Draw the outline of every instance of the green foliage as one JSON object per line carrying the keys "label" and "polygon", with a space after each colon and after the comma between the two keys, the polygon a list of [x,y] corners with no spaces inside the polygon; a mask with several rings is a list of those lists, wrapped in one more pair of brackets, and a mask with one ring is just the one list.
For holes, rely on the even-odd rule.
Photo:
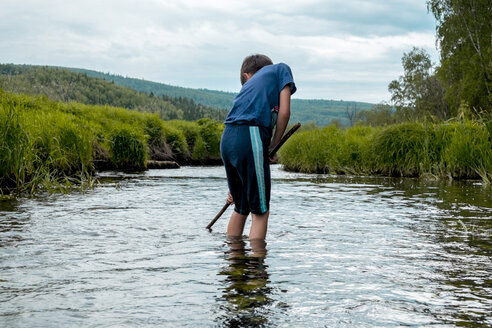
{"label": "green foliage", "polygon": [[371,147],[371,142],[373,139],[374,134],[378,133],[378,129],[361,126],[355,126],[346,130],[343,137],[342,142],[340,156],[340,163],[342,166],[341,173],[359,174],[358,173],[366,174],[370,172],[369,168],[367,167],[370,162],[373,155]]}
{"label": "green foliage", "polygon": [[[156,114],[142,113],[121,108],[106,106],[93,106],[76,103],[65,103],[52,101],[43,96],[39,97],[12,94],[0,90],[0,189],[7,192],[13,190],[34,192],[40,188],[47,188],[51,190],[66,190],[73,183],[91,185],[90,174],[93,170],[93,159],[109,161],[118,169],[146,169],[146,159],[167,160],[174,159],[184,163],[194,162],[206,163],[217,158],[218,142],[223,126],[215,121],[207,120],[199,122],[174,121],[164,122]],[[207,136],[207,142],[217,145],[207,144],[202,136]],[[207,148],[215,152],[210,154]]]}
{"label": "green foliage", "polygon": [[[7,190],[29,190],[33,191],[38,187],[60,184],[66,180],[66,176],[80,173],[86,177],[91,170],[92,152],[91,144],[93,139],[86,129],[87,122],[60,112],[56,103],[50,102],[45,98],[34,98],[9,94],[0,89],[0,131],[1,135],[0,144],[0,160],[1,164],[0,175],[0,188]],[[44,110],[45,105],[50,106],[55,109],[53,112]]]}
{"label": "green foliage", "polygon": [[364,110],[358,113],[357,118],[357,124],[367,125],[372,126],[383,126],[397,123],[398,119],[397,115],[394,112],[392,106],[382,103],[376,105],[369,110]]}
{"label": "green foliage", "polygon": [[30,139],[32,143],[32,150],[36,157],[36,166],[44,166],[50,171],[62,175],[72,175],[80,171],[84,172],[91,169],[92,155],[92,136],[84,129],[85,123],[75,117],[58,112],[48,112],[41,110],[36,110],[29,113],[30,118],[28,124],[26,121],[26,127],[30,132]]}
{"label": "green foliage", "polygon": [[[115,82],[115,84],[131,88],[135,90],[147,93],[152,93],[170,102],[178,108],[183,110],[184,119],[194,120],[202,118],[208,118],[220,121],[224,119],[227,111],[232,105],[237,93],[219,91],[203,89],[193,89],[174,86],[132,78],[98,72],[89,70],[68,68],[69,70],[83,73],[95,77]],[[348,107],[356,106],[361,110],[369,110],[374,104],[362,102],[336,100],[308,99],[292,99],[291,104],[292,109],[291,114],[291,121],[304,123],[314,122],[319,126],[329,125],[333,120],[338,120],[342,125],[349,125],[345,109]],[[223,109],[222,116],[213,115],[210,111],[210,108],[216,108]],[[191,105],[196,107],[191,113],[187,108]],[[205,113],[200,116],[193,114],[201,111]]]}
{"label": "green foliage", "polygon": [[141,170],[146,168],[147,150],[144,136],[130,126],[122,125],[111,132],[110,136],[111,150],[110,148],[111,160],[117,168]]}
{"label": "green foliage", "polygon": [[166,137],[165,130],[162,120],[161,120],[155,115],[154,115],[147,117],[145,120],[144,127],[144,131],[148,138],[149,143],[156,143],[160,141]]}
{"label": "green foliage", "polygon": [[291,121],[305,123],[314,122],[319,126],[326,126],[336,121],[340,122],[341,126],[350,126],[350,121],[347,115],[347,108],[357,108],[357,110],[368,110],[373,107],[374,104],[363,102],[336,100],[308,99],[292,99],[291,104]]}
{"label": "green foliage", "polygon": [[415,122],[390,126],[377,133],[372,141],[372,147],[374,168],[377,172],[385,175],[400,176],[419,176],[426,172],[431,172],[432,166],[439,154],[433,144],[434,137],[433,128],[430,126]]}
{"label": "green foliage", "polygon": [[[302,124],[298,130],[298,132],[307,131],[315,130],[319,129],[319,125],[318,127],[314,122],[307,122],[309,123]],[[288,131],[291,127],[291,125],[289,125],[286,130]]]}
{"label": "green foliage", "polygon": [[186,139],[182,131],[172,125],[172,124],[165,122],[163,126],[164,126],[164,130],[166,143],[170,146],[173,152],[182,156],[186,158],[188,157],[188,147]]}
{"label": "green foliage", "polygon": [[162,119],[168,120],[177,119],[194,120],[205,117],[223,120],[226,115],[226,111],[197,104],[191,99],[181,97],[177,98],[167,96],[157,97],[149,90],[150,94],[133,90],[99,78],[91,77],[84,73],[73,72],[67,69],[52,67],[47,67],[23,65],[0,64],[0,87],[11,92],[44,95],[53,100],[67,102],[73,101],[93,105],[110,105],[145,112],[155,113]]}
{"label": "green foliage", "polygon": [[[233,93],[203,89],[194,89],[171,86],[164,84],[82,69],[33,66],[25,65],[0,64],[0,87],[11,92],[34,94],[44,94],[50,99],[67,102],[72,101],[95,105],[108,105],[154,113],[164,120],[197,120],[203,118],[208,118],[219,121],[223,121],[237,94]],[[319,126],[327,125],[334,121],[340,122],[341,126],[350,124],[347,117],[346,108],[355,106],[360,110],[369,110],[374,105],[369,103],[337,100],[306,99],[292,99],[291,119],[294,123],[298,121],[303,123],[314,122]]]}
{"label": "green foliage", "polygon": [[197,122],[200,128],[200,134],[204,142],[205,146],[208,156],[216,159],[220,158],[220,141],[221,137],[224,127],[224,125],[212,120],[208,119],[202,119]]}
{"label": "green foliage", "polygon": [[[118,75],[104,73],[91,70],[72,68],[68,68],[68,70],[85,74],[89,76],[113,82],[118,85],[124,86],[141,92],[150,93],[159,96],[164,96],[179,100],[190,101],[190,100],[197,104],[210,108],[229,109],[236,95],[235,93],[211,90],[203,89],[194,89],[175,86],[133,78],[125,77]],[[213,119],[223,120],[215,117],[209,117]]]}
{"label": "green foliage", "polygon": [[321,129],[303,132],[293,135],[279,151],[279,159],[286,169],[289,170],[304,172],[329,173],[334,173],[340,167],[338,154],[341,150],[341,146],[340,142],[343,131],[333,126],[329,126]]}
{"label": "green foliage", "polygon": [[392,95],[391,100],[395,104],[397,113],[401,120],[411,121],[425,117],[427,115],[432,115],[442,120],[450,117],[448,107],[443,100],[444,92],[443,86],[437,78],[431,74],[432,64],[429,55],[425,50],[414,47],[410,52],[403,55],[402,62],[404,70],[404,75],[393,81],[389,84],[388,88]]}
{"label": "green foliage", "polygon": [[443,164],[446,165],[447,171],[454,178],[465,178],[478,175],[485,181],[492,182],[492,156],[491,135],[486,125],[468,120],[460,122],[453,122],[446,125],[440,129],[444,130],[440,133],[447,135],[448,143],[447,147],[443,149]]}
{"label": "green foliage", "polygon": [[188,148],[191,153],[191,157],[192,162],[199,163],[204,163],[207,158],[207,148],[205,143],[200,132],[200,126],[196,123],[189,122],[183,121],[172,121],[171,124],[177,128],[181,130],[186,140]]}
{"label": "green foliage", "polygon": [[445,97],[454,113],[463,102],[467,103],[470,107],[489,111],[492,106],[492,10],[489,0],[476,0],[472,1],[458,0],[427,0],[428,10],[433,13],[437,21],[437,36],[441,58],[441,65],[437,71],[437,76],[445,85]]}
{"label": "green foliage", "polygon": [[26,161],[26,157],[29,156],[28,141],[28,137],[22,126],[23,118],[17,104],[9,104],[5,101],[0,102],[0,186],[4,186],[8,187],[21,185],[26,179],[25,175],[27,170],[26,166],[31,161]]}
{"label": "green foliage", "polygon": [[492,139],[488,126],[489,122],[464,120],[440,124],[420,123],[406,123],[375,128],[366,126],[357,126],[344,130],[339,129],[334,126],[298,133],[291,138],[279,152],[280,160],[286,170],[314,173],[377,174],[395,176],[426,177],[444,177],[481,179],[488,184],[492,179]]}

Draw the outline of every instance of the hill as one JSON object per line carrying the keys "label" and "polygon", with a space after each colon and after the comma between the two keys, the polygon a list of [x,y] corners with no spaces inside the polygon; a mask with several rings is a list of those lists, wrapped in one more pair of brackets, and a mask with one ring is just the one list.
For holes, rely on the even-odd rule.
{"label": "hill", "polygon": [[108,105],[146,112],[157,113],[162,119],[169,120],[175,119],[196,120],[203,118],[209,118],[221,121],[225,118],[227,111],[196,103],[191,99],[184,97],[174,97],[163,94],[158,96],[151,92],[147,93],[120,85],[100,78],[92,77],[85,73],[72,71],[64,68],[41,66],[5,64],[0,64],[0,88],[8,92],[23,93],[33,95],[44,95],[53,100],[67,102],[73,101],[90,105]]}
{"label": "hill", "polygon": [[236,95],[236,93],[227,92],[204,89],[195,89],[176,86],[140,79],[128,77],[95,71],[77,68],[66,68],[69,70],[75,72],[87,74],[87,76],[96,77],[108,81],[113,82],[118,85],[124,86],[132,89],[150,94],[151,93],[158,95],[166,95],[170,97],[180,98],[179,97],[192,99],[197,103],[216,108],[229,109]]}
{"label": "hill", "polygon": [[[83,69],[73,68],[66,68],[74,72],[83,73],[89,76],[100,78],[122,86],[128,87],[141,92],[150,93],[160,96],[165,95],[171,97],[192,99],[196,103],[216,108],[229,109],[237,93],[202,89],[196,89],[180,87],[171,85],[106,73]],[[338,120],[344,125],[350,125],[346,111],[361,110],[370,110],[375,104],[363,102],[335,100],[311,99],[298,99],[294,98],[292,101],[292,121],[298,121],[302,123],[313,122],[321,126],[329,124],[334,120]]]}
{"label": "hill", "polygon": [[[7,91],[34,95],[39,94],[44,94],[50,99],[67,102],[74,101],[92,105],[112,105],[142,111],[156,113],[164,120],[174,119],[195,120],[202,118],[211,118],[219,121],[223,120],[237,93],[202,89],[194,89],[175,86],[139,79],[84,69],[26,65],[0,64],[0,88]],[[323,126],[336,121],[345,126],[350,124],[347,112],[366,110],[373,108],[373,104],[361,102],[336,100],[310,99],[301,99],[293,98],[292,103],[292,112],[291,121],[305,123],[313,122],[319,126]]]}

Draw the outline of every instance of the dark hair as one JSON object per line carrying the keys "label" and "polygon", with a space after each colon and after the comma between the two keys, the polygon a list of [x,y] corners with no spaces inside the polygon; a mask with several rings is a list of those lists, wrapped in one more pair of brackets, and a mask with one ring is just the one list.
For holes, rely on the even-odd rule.
{"label": "dark hair", "polygon": [[265,66],[272,65],[273,63],[271,59],[265,55],[257,54],[253,55],[250,55],[244,59],[241,67],[240,76],[240,80],[242,85],[246,82],[246,78],[244,77],[244,73],[247,73],[254,74],[259,70]]}

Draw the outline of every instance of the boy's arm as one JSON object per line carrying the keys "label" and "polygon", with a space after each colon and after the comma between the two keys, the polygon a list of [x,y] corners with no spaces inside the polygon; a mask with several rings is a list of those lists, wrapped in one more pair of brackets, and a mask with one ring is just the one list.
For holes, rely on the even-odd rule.
{"label": "boy's arm", "polygon": [[280,141],[285,131],[290,118],[290,108],[291,92],[290,85],[286,85],[280,92],[279,103],[279,110],[277,118],[275,132],[270,144],[269,151],[273,149]]}

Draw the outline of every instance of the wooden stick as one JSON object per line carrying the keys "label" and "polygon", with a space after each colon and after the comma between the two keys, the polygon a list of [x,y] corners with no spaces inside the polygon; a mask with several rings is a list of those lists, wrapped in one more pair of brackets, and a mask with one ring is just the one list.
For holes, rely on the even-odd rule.
{"label": "wooden stick", "polygon": [[[270,158],[274,156],[275,154],[284,143],[289,139],[292,134],[298,130],[301,125],[298,121],[287,133],[284,134],[279,143],[270,151],[269,156]],[[211,229],[211,228],[227,209],[230,205],[232,203],[226,203],[219,212],[212,220],[207,226],[206,229]]]}
{"label": "wooden stick", "polygon": [[229,207],[230,203],[226,203],[223,207],[210,223],[207,225],[206,229],[211,229],[211,228],[215,223],[227,209]]}
{"label": "wooden stick", "polygon": [[270,159],[288,139],[290,136],[300,128],[301,124],[298,122],[286,133],[284,135],[276,146],[270,151],[269,155]]}

